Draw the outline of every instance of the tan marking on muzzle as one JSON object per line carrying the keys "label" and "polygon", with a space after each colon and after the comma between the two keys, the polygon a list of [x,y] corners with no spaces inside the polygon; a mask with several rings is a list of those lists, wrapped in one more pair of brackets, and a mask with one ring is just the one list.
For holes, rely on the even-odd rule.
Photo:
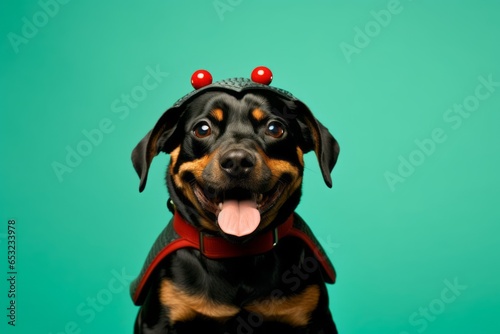
{"label": "tan marking on muzzle", "polygon": [[258,150],[263,162],[271,171],[273,183],[269,188],[274,188],[279,179],[285,174],[287,174],[291,177],[291,181],[283,191],[271,209],[266,214],[259,227],[259,230],[263,229],[271,223],[276,217],[280,208],[286,201],[302,183],[302,178],[300,175],[298,167],[291,164],[290,162],[283,160],[271,158],[265,154],[264,150],[258,149]]}

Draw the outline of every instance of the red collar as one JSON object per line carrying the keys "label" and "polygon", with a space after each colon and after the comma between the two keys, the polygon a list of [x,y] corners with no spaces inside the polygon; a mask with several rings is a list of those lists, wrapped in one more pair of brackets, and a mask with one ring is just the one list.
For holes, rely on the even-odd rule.
{"label": "red collar", "polygon": [[190,224],[179,214],[175,212],[173,220],[173,226],[176,232],[187,245],[199,250],[205,256],[212,259],[237,257],[253,255],[264,253],[273,249],[282,238],[288,235],[293,226],[293,214],[282,224],[274,229],[257,235],[242,245],[231,242],[219,236],[211,235],[200,232],[197,228]]}

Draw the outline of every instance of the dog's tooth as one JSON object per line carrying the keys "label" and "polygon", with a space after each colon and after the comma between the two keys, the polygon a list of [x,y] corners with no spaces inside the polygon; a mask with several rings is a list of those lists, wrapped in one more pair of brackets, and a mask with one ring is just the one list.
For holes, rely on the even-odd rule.
{"label": "dog's tooth", "polygon": [[218,207],[221,211],[223,209],[223,205],[221,201],[218,205]]}
{"label": "dog's tooth", "polygon": [[261,202],[263,199],[264,195],[263,194],[259,194],[257,198],[257,202]]}

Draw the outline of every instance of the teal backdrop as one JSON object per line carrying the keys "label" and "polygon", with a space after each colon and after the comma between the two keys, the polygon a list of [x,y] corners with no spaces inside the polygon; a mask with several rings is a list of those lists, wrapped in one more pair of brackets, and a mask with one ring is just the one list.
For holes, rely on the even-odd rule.
{"label": "teal backdrop", "polygon": [[[493,1],[432,1],[428,0],[316,1],[213,0],[207,1],[130,1],[6,0],[0,4],[1,91],[0,108],[1,167],[0,234],[0,333],[131,333],[136,312],[128,293],[128,283],[138,272],[153,241],[169,219],[164,173],[169,157],[163,154],[154,160],[145,192],[138,193],[139,180],[130,163],[131,150],[169,106],[191,90],[190,75],[198,68],[208,69],[216,80],[232,77],[248,77],[255,66],[266,65],[274,72],[273,86],[287,89],[304,101],[340,142],[341,154],[333,175],[333,189],[325,187],[314,154],[307,155],[303,198],[298,209],[322,242],[338,271],[338,282],[330,288],[331,308],[341,334],[500,333],[499,159],[500,93],[500,3]],[[13,271],[8,263],[9,221],[15,228],[16,254]],[[15,302],[15,324],[10,317],[11,302]]]}

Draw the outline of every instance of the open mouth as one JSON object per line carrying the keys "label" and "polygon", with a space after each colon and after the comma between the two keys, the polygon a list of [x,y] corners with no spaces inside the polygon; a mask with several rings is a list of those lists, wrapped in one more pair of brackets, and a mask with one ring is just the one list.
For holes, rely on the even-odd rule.
{"label": "open mouth", "polygon": [[193,184],[193,190],[196,197],[204,209],[214,215],[217,219],[217,224],[224,233],[240,237],[251,234],[258,228],[262,216],[273,207],[285,188],[287,183],[280,179],[272,189],[263,193],[258,193],[242,188],[235,188],[227,190],[220,190],[210,187],[203,187],[196,183]]}

